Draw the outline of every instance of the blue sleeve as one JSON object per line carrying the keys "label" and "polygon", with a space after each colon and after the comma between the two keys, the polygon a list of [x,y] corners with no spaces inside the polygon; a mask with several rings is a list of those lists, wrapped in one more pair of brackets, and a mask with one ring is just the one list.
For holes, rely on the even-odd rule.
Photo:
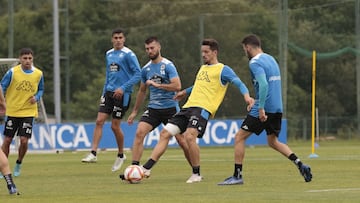
{"label": "blue sleeve", "polygon": [[268,83],[266,79],[266,74],[263,68],[259,63],[255,62],[251,62],[250,65],[249,63],[250,69],[253,74],[255,79],[258,83],[259,87],[258,91],[259,101],[259,108],[264,108],[266,100],[266,98],[268,90]]}
{"label": "blue sleeve", "polygon": [[42,96],[44,92],[44,77],[42,76],[38,85],[38,90],[36,94],[35,95],[36,101],[39,101]]}
{"label": "blue sleeve", "polygon": [[254,76],[259,85],[259,108],[264,108],[267,94],[268,90],[268,85],[265,74],[259,74]]}
{"label": "blue sleeve", "polygon": [[127,82],[123,84],[120,88],[125,91],[125,90],[129,89],[134,85],[139,82],[141,78],[141,74],[140,65],[136,56],[133,52],[132,52],[127,55],[127,60],[129,68],[132,72],[133,74],[131,78]]}
{"label": "blue sleeve", "polygon": [[193,86],[191,86],[185,89],[187,95],[190,95],[191,91],[192,93]]}
{"label": "blue sleeve", "polygon": [[221,81],[224,86],[227,83],[231,83],[235,85],[240,91],[243,95],[250,92],[246,86],[235,73],[230,67],[225,65],[222,71],[221,76]]}
{"label": "blue sleeve", "polygon": [[3,77],[1,81],[1,84],[4,95],[5,95],[7,89],[11,81],[12,77],[12,73],[11,68],[10,71],[9,69]]}
{"label": "blue sleeve", "polygon": [[176,67],[175,68],[174,64],[170,63],[172,64],[168,64],[167,66],[167,70],[166,68],[168,75],[169,79],[172,80],[170,79],[179,77]]}

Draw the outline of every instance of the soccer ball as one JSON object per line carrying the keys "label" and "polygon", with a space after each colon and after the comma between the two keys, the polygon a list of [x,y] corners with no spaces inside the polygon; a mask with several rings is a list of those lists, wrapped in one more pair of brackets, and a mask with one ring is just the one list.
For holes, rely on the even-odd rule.
{"label": "soccer ball", "polygon": [[133,184],[136,183],[140,183],[141,181],[144,177],[144,173],[142,169],[139,165],[131,165],[127,167],[124,172],[124,179],[128,181],[128,182]]}

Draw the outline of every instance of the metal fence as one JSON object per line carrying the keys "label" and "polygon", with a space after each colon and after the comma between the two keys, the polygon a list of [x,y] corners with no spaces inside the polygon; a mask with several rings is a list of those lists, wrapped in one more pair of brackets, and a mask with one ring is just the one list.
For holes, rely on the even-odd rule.
{"label": "metal fence", "polygon": [[[357,130],[357,122],[358,122],[356,117],[320,117],[317,123],[319,124],[315,127],[314,132],[314,136],[318,139],[322,140],[345,139],[356,139],[360,138],[360,136]],[[308,118],[288,119],[288,137],[294,139],[310,140],[312,135],[312,122],[310,117]]]}

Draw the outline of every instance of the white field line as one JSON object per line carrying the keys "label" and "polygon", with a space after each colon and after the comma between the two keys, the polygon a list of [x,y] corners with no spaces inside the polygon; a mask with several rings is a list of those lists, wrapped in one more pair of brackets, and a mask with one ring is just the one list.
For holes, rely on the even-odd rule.
{"label": "white field line", "polygon": [[360,188],[337,188],[333,189],[329,189],[315,190],[309,190],[305,192],[316,193],[327,192],[331,192],[346,191],[359,191],[360,189]]}

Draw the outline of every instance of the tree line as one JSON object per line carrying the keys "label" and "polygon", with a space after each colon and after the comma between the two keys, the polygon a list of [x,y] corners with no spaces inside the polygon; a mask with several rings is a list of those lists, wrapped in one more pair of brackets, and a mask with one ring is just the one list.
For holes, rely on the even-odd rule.
{"label": "tree line", "polygon": [[[184,1],[178,0],[169,1],[159,0],[150,1],[142,0],[131,1],[127,0],[59,0],[60,14],[61,72],[62,117],[64,121],[91,121],[95,118],[105,75],[104,59],[105,51],[111,48],[111,30],[117,27],[123,27],[127,33],[126,45],[136,53],[142,66],[148,61],[144,48],[144,39],[152,34],[158,36],[162,44],[162,55],[174,62],[180,75],[183,88],[190,87],[201,64],[200,43],[203,38],[212,37],[220,42],[220,61],[232,67],[252,92],[247,59],[244,54],[240,43],[245,34],[254,33],[261,37],[264,51],[272,55],[279,60],[279,0],[219,0],[215,1],[203,0]],[[307,50],[316,50],[322,53],[335,51],[344,47],[354,47],[356,37],[354,28],[355,24],[354,1],[319,0],[315,1],[300,0],[288,2],[288,41]],[[53,13],[52,0],[40,0],[34,1],[14,0],[14,22],[13,26],[14,40],[14,57],[21,47],[31,47],[35,52],[35,64],[44,71],[45,81],[45,89],[44,100],[48,113],[54,114],[53,59]],[[355,55],[350,53],[317,62],[317,105],[323,116],[356,116],[356,84]],[[311,58],[302,55],[290,48],[287,55],[287,119],[311,117]],[[246,114],[245,105],[240,94],[236,88],[231,86],[216,116],[218,118],[243,118]],[[9,19],[8,0],[0,0],[0,26],[0,58],[8,57]]]}

